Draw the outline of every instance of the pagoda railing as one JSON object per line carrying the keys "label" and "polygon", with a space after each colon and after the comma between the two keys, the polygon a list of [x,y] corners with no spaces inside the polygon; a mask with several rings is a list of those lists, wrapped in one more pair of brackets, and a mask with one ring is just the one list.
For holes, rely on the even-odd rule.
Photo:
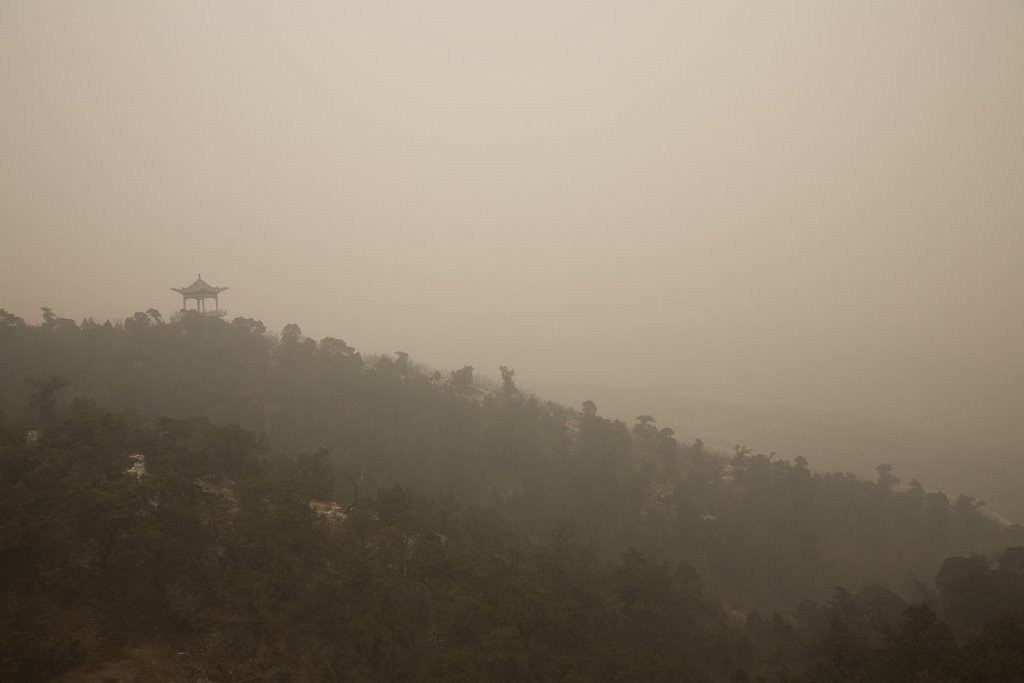
{"label": "pagoda railing", "polygon": [[227,309],[211,310],[207,310],[205,311],[192,308],[182,309],[177,313],[180,315],[195,314],[212,317],[225,317],[227,314]]}

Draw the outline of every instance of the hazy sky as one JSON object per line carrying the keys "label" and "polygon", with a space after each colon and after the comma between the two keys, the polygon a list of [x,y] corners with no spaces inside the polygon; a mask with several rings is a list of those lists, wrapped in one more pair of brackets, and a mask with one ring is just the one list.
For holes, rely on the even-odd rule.
{"label": "hazy sky", "polygon": [[1024,434],[1024,2],[681,2],[435,1],[401,2],[62,2],[0,0],[0,306],[34,320],[42,304],[68,317],[121,317],[154,305],[168,315],[181,304],[168,287],[188,285],[199,272],[212,284],[232,287],[221,299],[231,314],[261,318],[272,330],[294,320],[311,336],[337,335],[365,352],[402,350],[438,367],[513,365],[521,379],[644,387],[717,400],[823,408],[900,421],[937,431],[989,434],[1015,444]]}

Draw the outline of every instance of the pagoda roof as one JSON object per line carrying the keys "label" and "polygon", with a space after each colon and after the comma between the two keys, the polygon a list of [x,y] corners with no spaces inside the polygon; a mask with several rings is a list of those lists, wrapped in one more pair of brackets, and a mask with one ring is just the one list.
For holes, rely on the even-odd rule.
{"label": "pagoda roof", "polygon": [[171,288],[172,290],[184,296],[191,297],[199,296],[203,295],[208,296],[215,296],[229,288],[227,287],[215,287],[210,285],[203,280],[200,275],[191,285],[181,288]]}

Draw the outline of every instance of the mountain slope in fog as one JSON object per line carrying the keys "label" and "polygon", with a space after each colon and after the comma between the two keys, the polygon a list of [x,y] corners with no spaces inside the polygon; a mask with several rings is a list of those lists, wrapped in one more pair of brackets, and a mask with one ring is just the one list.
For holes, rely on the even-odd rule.
{"label": "mountain slope in fog", "polygon": [[675,394],[605,386],[553,383],[539,379],[531,385],[545,395],[571,403],[593,398],[606,414],[625,420],[644,414],[656,416],[662,423],[672,425],[681,437],[692,440],[699,438],[709,446],[730,453],[738,443],[788,458],[805,457],[821,470],[850,471],[859,476],[872,477],[878,464],[890,464],[906,482],[916,477],[928,488],[977,496],[986,500],[986,513],[1005,522],[1024,518],[1024,461],[980,444],[967,444],[882,421],[828,412],[780,407],[741,405],[697,399]]}
{"label": "mountain slope in fog", "polygon": [[[777,663],[833,681],[855,671],[868,680],[902,680],[933,665],[916,660],[911,647],[921,629],[946,633],[952,658],[935,665],[952,680],[984,663],[972,642],[1017,656],[1004,635],[1019,627],[1017,557],[1024,530],[992,522],[969,496],[951,498],[913,484],[902,489],[886,467],[872,481],[847,474],[814,472],[805,458],[783,459],[742,449],[725,458],[643,415],[631,424],[604,417],[592,400],[575,409],[539,399],[517,387],[514,369],[501,367],[499,384],[481,380],[469,366],[445,373],[419,366],[404,352],[366,358],[339,338],[308,339],[295,324],[269,336],[259,321],[186,314],[167,322],[152,309],[117,324],[66,320],[49,312],[40,326],[0,311],[0,499],[3,503],[1,599],[11,608],[0,657],[16,678],[41,680],[120,647],[175,648],[191,653],[206,676],[373,680],[591,680],[613,671],[621,680],[733,680],[745,670],[788,681]],[[851,632],[833,646],[831,627],[838,619]],[[988,633],[998,614],[1011,621]]]}

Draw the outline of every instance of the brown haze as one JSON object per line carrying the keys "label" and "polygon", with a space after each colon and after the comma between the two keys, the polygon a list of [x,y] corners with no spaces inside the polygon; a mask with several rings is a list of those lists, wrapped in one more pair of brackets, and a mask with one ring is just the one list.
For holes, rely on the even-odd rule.
{"label": "brown haze", "polygon": [[4,0],[0,13],[0,306],[34,321],[42,304],[68,317],[121,317],[152,306],[168,314],[181,304],[168,287],[188,285],[199,271],[212,284],[232,287],[221,299],[232,314],[261,318],[272,330],[296,321],[309,336],[337,335],[365,352],[406,350],[417,360],[443,368],[513,366],[521,383],[569,401],[593,391],[633,396],[686,439],[701,435],[702,424],[677,424],[672,401],[690,397],[736,405],[842,414],[891,423],[938,440],[972,441],[1018,459],[1024,426],[1024,2],[492,2],[53,2]]}

